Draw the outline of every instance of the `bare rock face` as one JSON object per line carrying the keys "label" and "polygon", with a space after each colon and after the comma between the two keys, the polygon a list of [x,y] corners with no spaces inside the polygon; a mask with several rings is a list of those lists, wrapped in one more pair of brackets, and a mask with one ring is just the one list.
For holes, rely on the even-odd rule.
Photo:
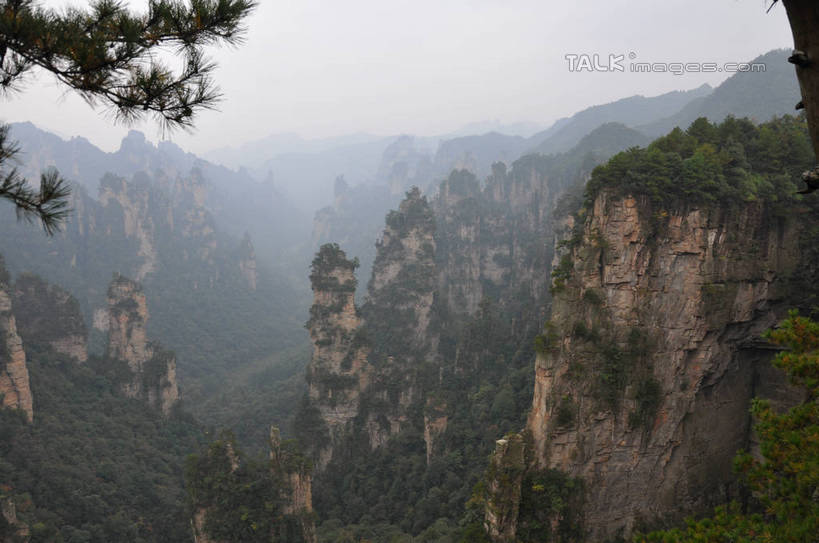
{"label": "bare rock face", "polygon": [[429,398],[426,403],[426,407],[424,417],[424,440],[426,447],[426,452],[427,466],[431,462],[435,448],[436,439],[446,431],[449,422],[446,403]]}
{"label": "bare rock face", "polygon": [[377,254],[373,267],[372,277],[368,285],[368,298],[362,310],[372,337],[380,337],[380,325],[389,322],[392,327],[400,325],[402,339],[400,344],[385,345],[380,354],[384,356],[400,356],[405,359],[426,355],[437,350],[437,336],[430,326],[436,285],[435,280],[435,220],[430,206],[417,187],[412,188],[396,210],[387,214],[385,230],[377,244]]}
{"label": "bare rock face", "polygon": [[21,410],[29,422],[33,422],[33,401],[26,358],[21,337],[17,331],[16,320],[12,310],[12,299],[8,282],[9,277],[0,259],[0,400],[2,406]]}
{"label": "bare rock face", "polygon": [[[769,215],[762,205],[748,204],[733,213],[693,208],[655,213],[648,203],[629,198],[613,198],[603,192],[571,234],[567,248],[558,249],[553,268],[555,295],[551,319],[539,340],[534,397],[526,431],[532,436],[532,469],[557,469],[585,483],[584,532],[591,541],[630,534],[637,523],[675,520],[725,502],[732,494],[731,464],[736,451],[749,445],[750,423],[748,408],[751,398],[780,390],[784,383],[766,370],[772,355],[756,339],[783,316],[787,276],[799,262],[798,231],[794,222]],[[487,519],[495,541],[508,541],[507,523]]]}
{"label": "bare rock face", "polygon": [[282,489],[283,514],[296,520],[299,527],[301,539],[304,543],[317,543],[312,502],[312,477],[310,463],[306,459],[283,447],[278,428],[271,426],[270,437],[270,456],[273,470],[286,482]]}
{"label": "bare rock face", "polygon": [[114,363],[124,363],[127,367],[129,377],[125,379],[122,388],[126,396],[143,399],[152,407],[160,409],[164,414],[168,414],[179,397],[176,375],[176,362],[174,353],[163,349],[159,344],[147,341],[146,326],[148,314],[145,296],[140,285],[134,281],[116,273],[108,289],[109,321],[109,336],[106,357]]}
{"label": "bare rock face", "polygon": [[[124,237],[136,239],[138,243],[138,256],[143,260],[136,271],[137,280],[141,280],[156,269],[158,254],[155,241],[155,223],[154,218],[150,212],[152,201],[152,194],[146,190],[138,190],[134,183],[129,183],[124,179],[108,175],[100,183],[99,201],[102,206],[109,209],[118,208],[122,214]],[[165,205],[166,211],[170,216],[170,205]]]}
{"label": "bare rock face", "polygon": [[58,286],[49,284],[34,274],[22,274],[17,279],[14,286],[14,310],[20,335],[27,346],[37,343],[46,344],[57,353],[68,355],[76,361],[82,363],[88,360],[87,343],[87,332],[78,301],[67,292]]}
{"label": "bare rock face", "polygon": [[[354,301],[356,261],[349,261],[338,245],[323,245],[313,263],[311,278],[314,300],[308,325],[314,349],[308,375],[310,404],[318,413],[330,437],[314,454],[319,470],[323,470],[333,457],[335,445],[350,435],[364,435],[372,450],[380,447],[409,424],[413,405],[425,399],[418,383],[419,368],[426,363],[434,363],[437,358],[438,337],[433,321],[436,279],[435,270],[435,221],[429,204],[417,188],[410,191],[397,210],[388,214],[386,227],[379,242],[366,302],[359,313]],[[447,425],[444,417],[430,423],[430,441]],[[379,409],[369,409],[369,405],[379,405]]]}
{"label": "bare rock face", "polygon": [[239,261],[238,266],[241,274],[249,289],[255,291],[257,284],[257,267],[255,251],[252,242],[248,233],[247,232],[241,242],[239,250]]}
{"label": "bare rock face", "polygon": [[313,346],[313,353],[307,372],[307,378],[311,405],[318,409],[321,419],[329,432],[329,440],[315,453],[320,469],[332,458],[334,445],[342,438],[358,411],[361,392],[369,384],[370,368],[367,358],[369,349],[358,333],[361,322],[355,303],[356,280],[354,272],[358,262],[347,259],[345,253],[337,245],[327,244],[322,246],[312,264],[311,282],[314,295],[314,299],[307,325]]}
{"label": "bare rock face", "polygon": [[517,434],[498,440],[487,473],[487,487],[485,509],[485,522],[489,536],[494,541],[508,543],[517,542],[516,535],[520,498],[520,490],[526,468],[525,445],[523,437]]}
{"label": "bare rock face", "polygon": [[[516,304],[521,297],[531,298],[542,304],[547,294],[548,276],[542,272],[548,264],[550,250],[542,240],[552,238],[552,211],[565,188],[565,180],[553,178],[545,173],[550,168],[538,162],[546,159],[535,157],[523,157],[509,171],[503,163],[495,164],[483,188],[474,175],[465,170],[455,171],[442,183],[434,204],[438,230],[438,289],[451,315],[464,317],[474,315],[485,295],[498,296],[501,305]],[[511,293],[515,295],[500,295],[496,293]]]}
{"label": "bare rock face", "polygon": [[377,251],[369,284],[367,299],[361,310],[364,321],[362,327],[372,344],[371,363],[379,369],[368,392],[374,401],[383,407],[367,413],[366,432],[372,449],[382,446],[390,437],[399,433],[411,423],[411,411],[414,404],[425,401],[425,392],[419,384],[419,371],[422,366],[438,363],[439,330],[435,320],[436,261],[435,219],[431,206],[417,187],[412,187],[397,209],[387,215],[385,228],[376,246]]}

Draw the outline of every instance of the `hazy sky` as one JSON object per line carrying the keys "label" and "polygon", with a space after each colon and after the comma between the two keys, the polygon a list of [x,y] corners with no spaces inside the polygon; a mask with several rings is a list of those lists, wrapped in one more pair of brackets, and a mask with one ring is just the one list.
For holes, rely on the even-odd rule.
{"label": "hazy sky", "polygon": [[[272,133],[295,132],[309,138],[364,132],[387,135],[401,133],[432,135],[447,133],[475,121],[532,122],[545,124],[589,106],[636,94],[650,95],[722,81],[728,74],[596,73],[570,73],[565,55],[587,53],[635,55],[638,62],[742,62],[774,48],[791,46],[792,41],[782,3],[766,14],[770,0],[597,0],[554,2],[539,0],[263,0],[249,22],[247,42],[238,48],[212,51],[220,66],[215,76],[225,96],[218,111],[201,113],[195,133],[172,133],[171,138],[185,149],[198,152],[260,138]],[[32,77],[22,92],[0,99],[0,121],[29,121],[66,137],[81,134],[108,151],[116,148],[128,127],[114,125],[103,110],[92,110],[74,94],[57,85],[49,75]],[[161,136],[155,124],[135,125],[155,141]],[[131,0],[134,9],[143,9],[147,2]],[[51,0],[48,5],[63,6],[68,2]]]}

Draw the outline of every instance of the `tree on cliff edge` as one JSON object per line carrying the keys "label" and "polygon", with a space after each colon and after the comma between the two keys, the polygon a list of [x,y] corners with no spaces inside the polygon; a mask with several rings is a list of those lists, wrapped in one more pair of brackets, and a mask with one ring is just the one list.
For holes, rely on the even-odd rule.
{"label": "tree on cliff edge", "polygon": [[[235,44],[241,41],[244,20],[258,4],[253,0],[149,0],[147,14],[132,13],[121,0],[93,0],[87,8],[70,7],[60,11],[39,6],[32,0],[2,0],[0,4],[0,93],[21,89],[25,75],[35,67],[49,72],[60,82],[79,93],[90,105],[111,107],[119,121],[130,122],[151,114],[167,129],[190,128],[196,111],[213,107],[221,96],[211,77],[215,65],[204,56],[204,47],[215,44]],[[12,164],[19,149],[9,138],[9,126],[0,124],[0,197],[9,200],[16,206],[18,217],[40,220],[47,233],[52,234],[66,217],[69,187],[55,171],[42,175],[39,190],[33,189]],[[158,58],[162,52],[183,58],[183,68],[176,72]]]}

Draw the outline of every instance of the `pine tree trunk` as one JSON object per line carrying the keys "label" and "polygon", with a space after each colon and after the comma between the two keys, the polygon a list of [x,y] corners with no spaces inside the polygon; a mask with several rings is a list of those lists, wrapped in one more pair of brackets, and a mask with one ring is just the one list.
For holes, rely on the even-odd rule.
{"label": "pine tree trunk", "polygon": [[819,159],[819,2],[815,0],[783,0],[789,20],[794,40],[794,49],[806,53],[810,64],[804,67],[796,66],[796,72],[800,85],[802,97],[805,108],[810,134],[813,144],[815,154]]}

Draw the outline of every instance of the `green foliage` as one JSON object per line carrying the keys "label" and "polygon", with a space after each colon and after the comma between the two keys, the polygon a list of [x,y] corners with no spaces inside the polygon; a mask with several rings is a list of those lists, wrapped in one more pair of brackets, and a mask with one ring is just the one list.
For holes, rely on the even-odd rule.
{"label": "green foliage", "polygon": [[754,400],[751,411],[756,420],[755,431],[760,441],[761,459],[747,453],[740,453],[734,465],[744,475],[753,497],[761,508],[759,513],[749,513],[735,505],[717,508],[713,517],[697,521],[688,520],[686,528],[635,536],[636,542],[725,542],[768,543],[814,541],[819,529],[819,502],[816,498],[819,487],[819,323],[793,313],[777,328],[767,333],[768,340],[787,349],[776,356],[773,363],[788,375],[792,383],[805,389],[806,395],[802,403],[784,413],[777,413],[767,400]]}
{"label": "green foliage", "polygon": [[434,228],[434,215],[426,197],[422,195],[418,187],[414,187],[406,193],[405,198],[401,203],[399,210],[393,210],[389,212],[385,219],[386,225],[394,234],[400,238],[404,237],[411,231],[419,228],[423,230],[430,228]]}
{"label": "green foliage", "polygon": [[662,391],[659,383],[653,376],[642,380],[638,384],[635,393],[635,400],[637,404],[635,411],[631,412],[628,419],[629,425],[632,429],[640,427],[647,431],[650,430],[662,399]]}
{"label": "green foliage", "polygon": [[585,486],[580,479],[571,477],[558,470],[551,469],[527,472],[522,484],[517,536],[519,541],[556,542],[579,541],[583,537],[581,513]]}
{"label": "green foliage", "polygon": [[79,365],[67,357],[55,354],[46,345],[30,344],[26,346],[32,391],[35,401],[35,422],[29,425],[15,412],[0,409],[0,483],[7,486],[16,501],[31,504],[18,507],[18,518],[31,526],[32,541],[144,542],[192,541],[185,504],[182,468],[185,456],[198,448],[204,437],[190,416],[178,411],[166,419],[140,402],[122,397],[116,384],[103,377],[98,370],[105,361],[92,357],[86,365]]}
{"label": "green foliage", "polygon": [[270,462],[259,459],[248,460],[243,458],[232,436],[225,434],[211,444],[205,454],[188,456],[185,469],[185,477],[191,509],[205,508],[206,513],[204,530],[210,538],[217,540],[270,543],[273,527],[281,522],[282,500],[280,494],[281,480],[274,475]]}
{"label": "green foliage", "polygon": [[565,289],[566,282],[571,278],[574,271],[574,264],[570,255],[566,253],[560,260],[557,266],[553,269],[551,273],[553,281],[550,289],[553,294],[561,292]]}
{"label": "green foliage", "polygon": [[598,290],[592,289],[586,289],[583,294],[582,298],[585,303],[595,306],[600,306],[603,304],[603,300],[602,296]]}
{"label": "green foliage", "polygon": [[[8,141],[9,125],[0,124],[0,198],[10,201],[14,205],[18,220],[22,218],[28,221],[39,219],[45,232],[50,236],[59,230],[69,213],[68,200],[70,189],[68,183],[52,168],[41,175],[39,191],[32,189],[28,181],[20,175],[14,166],[8,166],[15,162],[20,151],[18,144]],[[2,76],[2,59],[0,59],[0,87],[3,87]]]}
{"label": "green foliage", "polygon": [[[329,533],[327,541],[348,541],[347,537],[371,538],[374,542],[390,542],[394,532],[385,532],[385,525],[397,527],[406,541],[482,541],[478,539],[463,539],[465,533],[479,533],[480,521],[475,517],[466,518],[462,527],[454,522],[464,516],[464,505],[470,497],[473,486],[480,480],[497,437],[523,426],[533,390],[533,332],[520,338],[510,325],[510,320],[497,304],[485,298],[476,314],[457,333],[457,355],[453,355],[454,365],[420,364],[411,368],[395,368],[397,383],[379,383],[390,399],[386,402],[375,394],[362,396],[362,421],[369,415],[388,426],[384,418],[398,402],[400,393],[411,383],[425,391],[424,399],[434,398],[434,406],[419,401],[408,409],[408,419],[402,422],[402,431],[376,450],[371,450],[366,433],[340,448],[342,454],[317,478],[314,493],[315,506],[324,523],[318,533]],[[435,438],[432,457],[428,465],[424,440],[424,414],[447,417],[447,430]],[[439,534],[440,519],[446,519],[452,530],[442,530],[451,535],[431,537],[432,531]]]}
{"label": "green foliage", "polygon": [[561,400],[556,409],[556,415],[555,420],[558,427],[566,428],[571,426],[575,423],[577,407],[571,396],[566,395]]}
{"label": "green foliage", "polygon": [[586,189],[587,207],[604,188],[622,196],[644,197],[658,207],[675,208],[681,205],[733,205],[743,202],[758,200],[772,204],[783,212],[797,199],[795,182],[802,171],[812,167],[814,159],[804,117],[785,116],[757,126],[747,120],[730,117],[716,126],[703,118],[694,121],[686,132],[677,128],[644,148],[632,148],[615,156],[606,164],[595,169]]}
{"label": "green foliage", "polygon": [[542,333],[534,337],[534,348],[537,353],[541,355],[545,355],[556,347],[559,336],[555,324],[549,321],[544,324],[543,333]]}
{"label": "green foliage", "polygon": [[332,274],[337,270],[353,274],[355,270],[359,265],[358,259],[347,260],[345,252],[335,243],[328,243],[321,246],[312,262],[310,279],[313,290],[330,290],[340,292],[355,292],[357,284],[354,275],[352,279],[341,283]]}
{"label": "green foliage", "polygon": [[[96,2],[88,9],[75,7],[64,12],[44,7],[30,0],[10,2],[0,15],[0,42],[4,51],[0,64],[0,87],[6,89],[19,87],[25,73],[35,66],[52,73],[61,82],[91,103],[101,102],[114,108],[123,120],[135,120],[150,112],[170,127],[189,126],[195,109],[213,107],[219,96],[210,77],[215,65],[205,60],[203,47],[218,42],[237,43],[243,30],[241,24],[255,7],[255,3],[247,0],[220,0],[216,2],[197,2],[191,5],[173,0],[154,3],[147,14],[134,14],[125,5],[114,2]],[[185,69],[177,74],[168,66],[155,58],[157,49],[169,47],[183,57]]]}

